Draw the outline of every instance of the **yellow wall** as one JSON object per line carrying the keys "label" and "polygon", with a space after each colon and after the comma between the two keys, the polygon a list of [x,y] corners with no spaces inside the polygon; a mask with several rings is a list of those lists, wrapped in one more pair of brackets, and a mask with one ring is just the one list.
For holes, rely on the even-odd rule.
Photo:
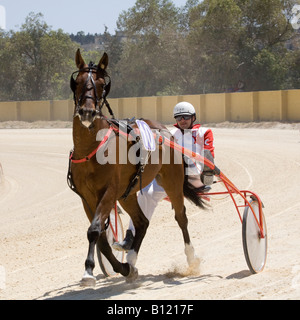
{"label": "yellow wall", "polygon": [[158,110],[158,118],[154,120],[157,120],[163,123],[172,123],[174,122],[173,113],[174,106],[179,102],[178,100],[178,96],[161,96],[163,97],[158,97],[157,112]]}
{"label": "yellow wall", "polygon": [[18,109],[17,107],[18,103],[16,102],[1,102],[0,105],[0,121],[14,121],[18,120]]}
{"label": "yellow wall", "polygon": [[275,121],[280,119],[281,113],[280,111],[281,101],[280,91],[270,91],[268,92],[259,92],[258,95],[258,106],[259,104],[258,112],[258,116],[260,120],[265,121],[269,120],[271,121]]}
{"label": "yellow wall", "polygon": [[205,109],[206,111],[205,122],[211,123],[209,122],[221,122],[226,121],[225,114],[225,94],[209,94],[205,95]]}
{"label": "yellow wall", "polygon": [[51,108],[50,111],[51,120],[56,120],[67,121],[72,117],[73,113],[73,105],[74,105],[73,101],[69,100],[58,100],[54,101],[51,101],[50,108]]}
{"label": "yellow wall", "polygon": [[287,91],[287,119],[295,120],[299,121],[300,119],[300,90],[289,90],[291,91]]}
{"label": "yellow wall", "polygon": [[[143,98],[137,98],[137,112],[136,116],[137,118],[152,119],[156,119],[158,118],[157,109],[157,97],[147,97]],[[133,116],[135,115],[131,115],[131,117]]]}
{"label": "yellow wall", "polygon": [[50,113],[50,101],[22,101],[24,102],[20,102],[19,110],[19,114],[20,120],[25,121],[36,121],[40,120],[43,121],[47,121],[51,120]]}
{"label": "yellow wall", "polygon": [[229,94],[230,113],[230,117],[229,115],[231,121],[241,122],[254,121],[253,104],[253,95],[251,92],[247,93],[235,93]]}
{"label": "yellow wall", "polygon": [[122,98],[117,100],[119,100],[119,117],[122,118],[130,118],[137,115],[137,98]]}
{"label": "yellow wall", "polygon": [[[240,122],[263,121],[300,121],[300,90],[288,90],[284,91],[270,91],[235,93],[229,93],[198,95],[151,97],[108,99],[111,107],[115,114],[116,118],[132,118],[132,117],[156,120],[166,124],[174,123],[173,109],[176,104],[181,101],[187,101],[193,104],[196,110],[197,115],[197,119],[203,123],[215,123],[227,121]],[[0,121],[35,121],[40,120],[45,121],[58,120],[67,121],[72,119],[74,104],[72,100],[63,100],[61,101],[34,101],[12,102],[0,102]],[[109,115],[106,110],[104,114]]]}

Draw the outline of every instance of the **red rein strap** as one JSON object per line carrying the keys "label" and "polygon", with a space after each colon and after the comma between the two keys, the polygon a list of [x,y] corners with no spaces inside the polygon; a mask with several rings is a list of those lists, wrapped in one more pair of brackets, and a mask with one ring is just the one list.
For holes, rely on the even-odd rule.
{"label": "red rein strap", "polygon": [[73,153],[74,153],[73,151],[70,157],[70,160],[75,164],[83,163],[89,161],[97,152],[107,141],[111,133],[114,129],[115,128],[110,127],[110,128],[104,138],[100,143],[99,145],[94,151],[84,158],[79,160],[74,160],[73,157]]}
{"label": "red rein strap", "polygon": [[100,143],[98,147],[90,154],[86,157],[82,159],[78,160],[74,160],[73,157],[73,153],[74,153],[73,151],[70,157],[70,160],[75,164],[83,163],[89,161],[97,152],[107,141],[112,131],[116,131],[115,132],[120,134],[126,137],[128,136],[128,134],[124,132],[123,132],[117,128],[115,128],[111,126],[108,131],[104,138]]}

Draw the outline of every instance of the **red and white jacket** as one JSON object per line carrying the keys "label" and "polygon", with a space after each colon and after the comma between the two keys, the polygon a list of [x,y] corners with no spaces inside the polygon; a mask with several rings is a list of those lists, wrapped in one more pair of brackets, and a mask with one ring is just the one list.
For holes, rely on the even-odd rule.
{"label": "red and white jacket", "polygon": [[[171,132],[175,139],[176,143],[188,149],[201,155],[203,155],[203,150],[206,149],[210,151],[214,158],[214,139],[213,134],[211,129],[203,127],[199,124],[195,124],[191,129],[185,130],[181,130],[176,123],[171,131]],[[202,172],[201,163],[196,163],[191,159],[185,159],[190,169],[195,172],[190,172],[189,175],[194,174],[198,174]],[[196,170],[195,166],[197,167],[197,171],[192,169],[193,166]]]}

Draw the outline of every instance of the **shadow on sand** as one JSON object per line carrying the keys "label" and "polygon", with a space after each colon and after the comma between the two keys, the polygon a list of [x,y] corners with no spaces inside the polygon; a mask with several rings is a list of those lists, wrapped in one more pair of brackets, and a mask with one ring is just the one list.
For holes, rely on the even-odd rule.
{"label": "shadow on sand", "polygon": [[[138,280],[132,283],[127,283],[123,277],[119,276],[111,278],[107,278],[102,275],[98,275],[96,286],[92,288],[81,287],[79,282],[47,292],[43,296],[36,298],[39,300],[90,300],[123,299],[122,295],[126,294],[129,299],[139,299],[139,289],[144,291],[151,290],[153,298],[155,295],[155,290],[160,290],[170,288],[175,286],[179,289],[180,287],[190,283],[197,284],[214,282],[224,278],[218,275],[209,274],[203,275],[197,275],[185,277],[186,276],[175,272],[173,272],[160,275],[156,275],[148,274],[139,276]],[[244,270],[237,273],[232,274],[226,277],[227,280],[236,279],[242,279],[251,275],[250,271]]]}

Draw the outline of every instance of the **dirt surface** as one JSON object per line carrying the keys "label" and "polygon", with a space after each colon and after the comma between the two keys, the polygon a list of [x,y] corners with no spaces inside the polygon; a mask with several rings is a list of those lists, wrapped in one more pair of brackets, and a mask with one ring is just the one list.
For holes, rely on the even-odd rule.
{"label": "dirt surface", "polygon": [[[262,273],[253,275],[249,272],[244,256],[242,244],[241,223],[230,198],[213,197],[208,210],[199,210],[186,202],[190,235],[196,252],[201,259],[199,272],[188,271],[181,232],[175,221],[173,212],[168,201],[162,201],[155,212],[140,252],[136,266],[139,270],[139,279],[131,284],[126,283],[123,277],[105,278],[97,263],[95,270],[97,281],[95,288],[80,288],[88,245],[86,234],[89,224],[78,197],[69,190],[66,183],[66,176],[69,151],[72,147],[71,129],[64,123],[60,129],[10,129],[2,124],[0,134],[0,211],[0,299],[105,299],[109,300],[140,299],[151,300],[176,299],[300,299],[300,182],[300,139],[299,124],[278,124],[248,128],[244,125],[228,129],[225,124],[214,129],[217,165],[238,188],[251,190],[259,194],[263,202],[268,231],[268,255],[266,267]],[[126,214],[122,216],[125,229],[129,220]]]}

